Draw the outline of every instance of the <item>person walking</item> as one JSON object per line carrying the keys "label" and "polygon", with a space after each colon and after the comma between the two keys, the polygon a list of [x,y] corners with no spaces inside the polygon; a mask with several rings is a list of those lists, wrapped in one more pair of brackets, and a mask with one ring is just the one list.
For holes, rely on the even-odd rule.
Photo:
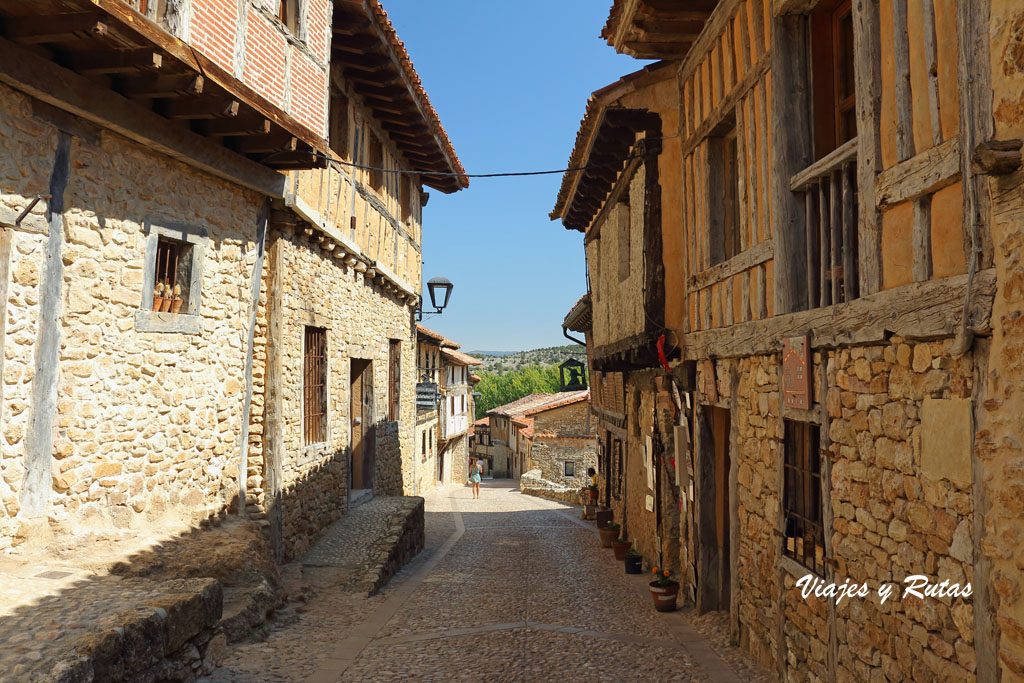
{"label": "person walking", "polygon": [[469,481],[472,485],[474,499],[478,499],[480,496],[479,488],[481,479],[482,469],[482,464],[480,460],[476,460],[472,462],[470,470]]}

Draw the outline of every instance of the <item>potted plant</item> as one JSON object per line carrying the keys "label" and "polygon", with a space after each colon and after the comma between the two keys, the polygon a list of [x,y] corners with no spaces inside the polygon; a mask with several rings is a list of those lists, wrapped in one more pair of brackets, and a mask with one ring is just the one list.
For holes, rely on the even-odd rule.
{"label": "potted plant", "polygon": [[153,310],[155,312],[161,312],[164,302],[163,293],[164,295],[164,284],[161,282],[157,282],[154,287]]}
{"label": "potted plant", "polygon": [[671,579],[669,570],[660,570],[656,567],[651,571],[656,578],[649,585],[655,609],[660,612],[669,612],[676,610],[676,603],[679,587],[679,583]]}
{"label": "potted plant", "polygon": [[627,553],[631,548],[632,542],[621,537],[612,542],[612,547],[616,560],[622,561],[625,560]]}
{"label": "potted plant", "polygon": [[625,573],[638,575],[642,573],[642,557],[640,553],[634,549],[630,548],[625,554],[624,567],[625,565]]}
{"label": "potted plant", "polygon": [[619,536],[621,528],[618,523],[612,523],[599,530],[602,546],[608,548],[612,547],[612,544]]}
{"label": "potted plant", "polygon": [[170,313],[178,314],[183,303],[183,299],[181,295],[181,285],[177,283],[173,289],[173,298],[170,307]]}

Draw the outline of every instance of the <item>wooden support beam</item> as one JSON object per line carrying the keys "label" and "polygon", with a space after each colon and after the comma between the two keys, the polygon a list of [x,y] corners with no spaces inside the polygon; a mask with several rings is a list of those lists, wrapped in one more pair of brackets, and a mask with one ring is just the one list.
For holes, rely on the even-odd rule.
{"label": "wooden support beam", "polygon": [[69,42],[85,38],[106,36],[108,32],[108,25],[102,21],[102,14],[98,12],[80,12],[45,15],[10,17],[3,19],[2,32],[5,37],[20,44],[36,44],[60,42]]}
{"label": "wooden support beam", "polygon": [[772,259],[773,255],[772,241],[764,241],[726,261],[705,270],[689,278],[688,285],[691,290],[702,289],[727,279]]}
{"label": "wooden support beam", "polygon": [[195,74],[185,74],[172,76],[150,75],[122,79],[118,90],[127,97],[138,99],[157,99],[199,95],[203,93],[205,82],[203,76]]}
{"label": "wooden support beam", "polygon": [[133,48],[123,50],[97,51],[76,53],[69,57],[69,65],[71,69],[80,73],[90,75],[99,75],[129,73],[141,70],[156,70],[163,67],[163,58],[161,54],[151,48]]}
{"label": "wooden support beam", "polygon": [[899,161],[903,161],[915,155],[913,124],[912,89],[911,85],[908,24],[908,0],[891,0],[893,11],[893,31],[894,49],[893,53],[894,71],[894,95],[896,106],[897,122],[896,126],[897,152]]}
{"label": "wooden support beam", "polygon": [[858,66],[855,70],[855,89],[858,149],[857,164],[859,288],[861,294],[871,294],[881,289],[881,216],[876,203],[875,179],[881,170],[880,114],[881,110],[881,67],[879,2],[865,2],[853,13],[854,55]]}
{"label": "wooden support beam", "polygon": [[201,120],[193,124],[198,133],[208,136],[234,136],[265,135],[271,133],[272,125],[268,119],[257,115],[247,115],[230,118]]}
{"label": "wooden support beam", "polygon": [[[911,284],[865,296],[848,303],[778,316],[763,320],[737,324],[725,329],[696,332],[685,335],[681,344],[685,360],[739,357],[780,352],[782,338],[810,333],[814,348],[830,348],[884,342],[894,334],[909,339],[939,339],[953,336],[959,323],[967,286],[967,275],[959,275]],[[973,284],[972,329],[978,334],[987,334],[990,330],[992,306],[995,294],[995,271],[988,269],[977,273]]]}
{"label": "wooden support beam", "polygon": [[948,140],[879,173],[873,185],[878,207],[882,209],[895,204],[915,199],[926,194],[930,194],[959,180],[961,159],[960,140],[956,137]]}
{"label": "wooden support beam", "polygon": [[1006,175],[1014,172],[1021,166],[1022,160],[1021,149],[1024,141],[1017,139],[1015,140],[990,140],[976,145],[972,159],[972,170],[976,173],[990,175]]}
{"label": "wooden support beam", "polygon": [[251,154],[284,151],[292,152],[298,149],[298,139],[287,132],[283,132],[262,136],[247,136],[238,138],[232,145],[235,150],[244,154]]}
{"label": "wooden support beam", "polygon": [[924,282],[932,277],[931,218],[931,196],[924,196],[915,201],[913,207],[912,248],[913,258],[912,273],[915,282]]}
{"label": "wooden support beam", "polygon": [[228,98],[213,98],[195,97],[166,103],[163,108],[164,115],[172,119],[199,119],[228,118],[237,116],[240,108],[239,101]]}

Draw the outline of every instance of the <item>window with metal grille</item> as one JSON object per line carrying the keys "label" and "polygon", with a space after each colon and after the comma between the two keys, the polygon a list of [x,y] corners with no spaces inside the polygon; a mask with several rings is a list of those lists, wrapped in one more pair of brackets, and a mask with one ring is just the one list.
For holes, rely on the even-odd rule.
{"label": "window with metal grille", "polygon": [[326,329],[307,326],[305,330],[305,343],[303,375],[304,379],[303,388],[304,441],[306,445],[324,442],[327,438],[326,403],[327,366],[326,357]]}
{"label": "window with metal grille", "polygon": [[192,245],[187,243],[159,237],[157,243],[153,295],[153,310],[157,312],[185,313],[189,311],[188,299],[192,265],[191,251]]}
{"label": "window with metal grille", "polygon": [[822,483],[819,448],[820,440],[820,428],[815,424],[785,420],[784,462],[784,509],[783,552],[809,570],[824,576],[825,554],[822,509]]}
{"label": "window with metal grille", "polygon": [[400,340],[391,339],[389,347],[388,419],[391,421],[398,421],[400,413],[400,374],[401,344]]}

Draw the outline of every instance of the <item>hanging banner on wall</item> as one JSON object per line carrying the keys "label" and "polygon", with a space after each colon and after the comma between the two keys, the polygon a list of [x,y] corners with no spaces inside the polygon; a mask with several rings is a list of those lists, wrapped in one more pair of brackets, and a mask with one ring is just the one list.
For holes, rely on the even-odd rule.
{"label": "hanging banner on wall", "polygon": [[811,373],[810,340],[809,336],[784,338],[782,351],[783,361],[782,375],[785,406],[792,408],[806,410],[811,409]]}

